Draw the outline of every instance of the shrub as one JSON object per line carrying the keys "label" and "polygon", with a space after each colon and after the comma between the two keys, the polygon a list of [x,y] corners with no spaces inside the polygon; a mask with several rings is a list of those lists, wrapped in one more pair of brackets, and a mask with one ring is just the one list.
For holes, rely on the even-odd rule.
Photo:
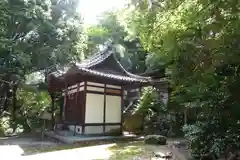
{"label": "shrub", "polygon": [[124,115],[123,129],[126,131],[135,133],[141,131],[141,129],[143,125],[143,116],[140,114],[127,114],[129,115]]}
{"label": "shrub", "polygon": [[165,136],[159,135],[150,135],[146,136],[144,140],[145,144],[149,144],[160,145],[166,145],[167,139]]}
{"label": "shrub", "polygon": [[117,136],[121,135],[121,129],[119,128],[114,128],[116,129],[112,129],[106,133],[104,134],[106,135]]}
{"label": "shrub", "polygon": [[185,133],[185,137],[189,139],[190,143],[189,144],[189,148],[191,151],[191,155],[196,159],[198,159],[203,155],[211,153],[217,156],[219,156],[224,152],[224,148],[225,144],[224,145],[225,138],[220,136],[224,134],[216,131],[217,129],[207,123],[196,122],[194,125],[185,125],[183,128],[183,129]]}
{"label": "shrub", "polygon": [[4,130],[0,125],[0,137],[5,136],[4,131]]}

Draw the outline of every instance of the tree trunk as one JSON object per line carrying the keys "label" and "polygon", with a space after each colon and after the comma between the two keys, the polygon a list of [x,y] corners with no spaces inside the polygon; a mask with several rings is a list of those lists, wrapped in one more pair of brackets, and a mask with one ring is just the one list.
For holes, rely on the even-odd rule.
{"label": "tree trunk", "polygon": [[187,107],[184,111],[184,124],[187,125]]}
{"label": "tree trunk", "polygon": [[17,102],[16,104],[17,98],[16,97],[17,85],[13,85],[12,92],[12,108],[11,110],[12,124],[13,129],[14,133],[17,127],[16,120],[16,110],[17,106],[16,108]]}
{"label": "tree trunk", "polygon": [[6,94],[2,97],[3,101],[2,106],[2,111],[5,111],[7,108],[8,103],[7,105],[8,98],[7,93],[4,93]]}
{"label": "tree trunk", "polygon": [[9,109],[8,105],[9,105],[8,101],[11,96],[10,89],[10,88],[9,84],[5,84],[7,85],[5,86],[3,91],[0,92],[5,92],[5,95],[3,105],[3,111],[9,111]]}
{"label": "tree trunk", "polygon": [[16,107],[17,109],[16,105],[16,101],[17,101],[16,97],[17,85],[14,85],[13,88],[13,92],[12,96],[13,100],[12,107],[12,119],[15,124],[16,118]]}

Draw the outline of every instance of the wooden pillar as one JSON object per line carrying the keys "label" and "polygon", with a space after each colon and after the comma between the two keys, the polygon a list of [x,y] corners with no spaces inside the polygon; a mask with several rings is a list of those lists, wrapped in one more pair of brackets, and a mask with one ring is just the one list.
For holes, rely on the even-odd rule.
{"label": "wooden pillar", "polygon": [[63,121],[67,118],[65,116],[66,112],[67,102],[68,91],[68,87],[66,82],[65,80],[65,85],[64,98],[64,103],[63,108],[62,119]]}
{"label": "wooden pillar", "polygon": [[63,120],[62,116],[63,118],[62,114],[63,115],[64,101],[64,97],[61,97],[60,100],[61,101],[60,104],[60,108],[59,119],[62,124],[62,118]]}
{"label": "wooden pillar", "polygon": [[123,134],[123,126],[124,118],[123,114],[124,110],[124,97],[123,99],[124,93],[124,89],[122,85],[121,90],[121,127],[120,125],[121,129],[120,127],[121,134]]}
{"label": "wooden pillar", "polygon": [[[80,105],[79,102],[79,98],[78,100],[79,96],[80,84],[79,82],[77,85],[77,90],[75,94],[76,102],[75,106],[76,105],[75,107],[74,107],[77,112],[78,112],[78,109],[76,109],[77,107],[76,106],[80,107],[78,106]],[[75,124],[79,124],[81,122],[81,118],[78,114],[77,117],[75,113],[75,115]]]}
{"label": "wooden pillar", "polygon": [[83,105],[84,103],[83,110],[83,114],[84,112],[83,117],[82,132],[82,134],[85,134],[85,127],[86,113],[86,106],[87,92],[87,81],[84,81],[84,89],[83,93],[84,91],[83,97],[84,95],[84,101]]}
{"label": "wooden pillar", "polygon": [[104,84],[104,99],[103,104],[104,102],[103,115],[103,132],[105,135],[106,127],[106,123],[105,125],[106,121],[106,84]]}
{"label": "wooden pillar", "polygon": [[55,122],[55,118],[54,114],[55,108],[55,97],[54,93],[50,93],[51,99],[51,118],[52,130],[54,130]]}

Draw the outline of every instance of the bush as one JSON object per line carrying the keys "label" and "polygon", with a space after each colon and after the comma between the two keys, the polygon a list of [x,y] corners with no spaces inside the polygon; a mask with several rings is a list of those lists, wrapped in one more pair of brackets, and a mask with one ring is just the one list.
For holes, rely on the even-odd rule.
{"label": "bush", "polygon": [[143,124],[143,120],[144,120],[142,115],[140,114],[127,114],[129,115],[124,115],[124,119],[123,126],[124,131],[126,131],[136,133],[141,131]]}
{"label": "bush", "polygon": [[112,129],[106,133],[104,134],[106,135],[117,136],[121,135],[121,129],[119,128],[114,128],[116,129]]}
{"label": "bush", "polygon": [[209,154],[210,153],[215,155],[219,157],[224,152],[226,144],[224,142],[226,138],[227,137],[220,136],[224,134],[217,130],[217,128],[213,128],[217,125],[213,126],[208,123],[197,122],[193,125],[185,125],[183,128],[184,133],[185,131],[185,137],[190,140],[189,146],[190,152],[191,150],[191,155],[196,159],[198,159],[203,155]]}
{"label": "bush", "polygon": [[146,145],[147,144],[162,145],[166,145],[167,139],[165,136],[159,135],[150,135],[146,136],[144,141]]}
{"label": "bush", "polygon": [[0,125],[0,137],[6,136],[5,135],[4,130]]}

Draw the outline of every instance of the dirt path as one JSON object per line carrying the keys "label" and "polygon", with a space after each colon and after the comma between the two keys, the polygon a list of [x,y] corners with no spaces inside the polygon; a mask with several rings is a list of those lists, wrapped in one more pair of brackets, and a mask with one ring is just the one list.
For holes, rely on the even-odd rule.
{"label": "dirt path", "polygon": [[[171,160],[189,160],[189,154],[186,148],[185,142],[180,140],[168,140],[168,145],[162,146],[145,145],[144,143],[140,142],[133,144],[133,148],[131,148],[131,142],[126,142],[118,144],[117,142],[112,144],[98,145],[93,146],[89,147],[73,146],[71,149],[67,149],[65,145],[60,143],[49,140],[40,141],[40,140],[33,137],[15,137],[11,138],[0,138],[0,151],[1,157],[17,157],[21,159],[34,159],[38,160],[43,159],[48,159],[52,158],[65,159],[71,158],[71,160],[77,159],[86,160],[106,159],[115,160],[120,160],[121,158],[125,160],[129,159],[142,160],[152,160],[154,153],[162,152],[163,153],[172,152],[173,156]],[[22,156],[23,154],[29,151],[29,149],[34,149],[35,155],[30,155]],[[119,145],[115,151],[110,148],[114,145]],[[141,148],[141,154],[135,155],[134,151],[135,152],[139,150]],[[50,149],[45,153],[38,153],[44,149]],[[129,156],[123,156],[129,153]],[[57,150],[59,151],[52,151]]]}

